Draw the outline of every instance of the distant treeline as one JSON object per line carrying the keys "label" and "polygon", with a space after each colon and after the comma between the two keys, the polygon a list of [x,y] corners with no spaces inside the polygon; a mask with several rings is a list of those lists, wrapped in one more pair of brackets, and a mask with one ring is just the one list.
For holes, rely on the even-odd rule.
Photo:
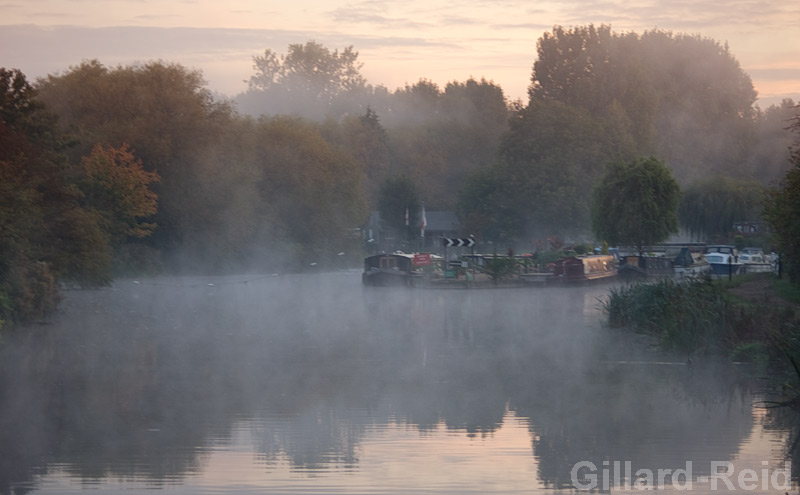
{"label": "distant treeline", "polygon": [[[57,283],[100,284],[120,273],[162,269],[208,271],[300,269],[310,263],[333,266],[361,253],[359,229],[379,203],[382,186],[399,177],[410,180],[427,209],[456,209],[467,233],[524,247],[538,236],[588,233],[591,190],[609,162],[653,155],[665,162],[686,191],[712,189],[721,195],[718,206],[731,219],[757,210],[762,187],[782,177],[789,168],[790,133],[784,129],[796,110],[792,101],[763,110],[754,105],[757,93],[728,48],[713,40],[658,31],[617,34],[605,26],[554,29],[538,41],[527,103],[507,101],[501,87],[486,79],[449,82],[442,88],[427,79],[392,91],[366,82],[354,47],[332,51],[316,42],[289,46],[284,56],[269,50],[256,57],[248,90],[232,100],[215,99],[199,72],[165,61],[109,68],[95,59],[30,83],[18,71],[3,69],[0,100],[0,189],[0,318],[27,319],[49,306],[31,295]],[[692,231],[710,236],[720,227],[717,213],[705,223],[689,212]]]}

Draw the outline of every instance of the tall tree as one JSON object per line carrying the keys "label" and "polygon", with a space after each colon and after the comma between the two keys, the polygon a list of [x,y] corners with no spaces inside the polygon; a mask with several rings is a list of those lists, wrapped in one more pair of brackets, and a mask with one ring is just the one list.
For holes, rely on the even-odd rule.
{"label": "tall tree", "polygon": [[360,72],[362,65],[358,60],[358,52],[351,46],[345,47],[341,52],[337,49],[332,51],[318,42],[309,41],[305,44],[290,44],[286,55],[279,55],[271,49],[265,50],[264,55],[253,57],[255,73],[248,80],[248,91],[238,98],[241,107],[246,109],[254,106],[258,109],[255,113],[271,114],[298,114],[305,117],[320,119],[326,116],[334,107],[339,99],[352,99],[353,95],[363,96],[367,89],[366,81]]}
{"label": "tall tree", "polygon": [[411,85],[407,84],[403,87],[396,90],[392,95],[390,120],[387,125],[391,126],[429,121],[439,116],[442,94],[441,90],[435,82],[423,78]]}
{"label": "tall tree", "polygon": [[514,185],[513,177],[500,173],[497,167],[487,169],[474,172],[469,176],[459,194],[457,212],[465,231],[476,234],[483,240],[495,242],[514,242],[520,238],[527,220],[524,209],[517,207],[517,196],[512,193]]}
{"label": "tall tree", "polygon": [[785,99],[778,105],[773,105],[763,111],[759,110],[756,120],[755,138],[747,168],[754,179],[759,180],[762,184],[767,185],[777,182],[792,168],[791,157],[791,149],[794,139],[791,129],[788,127],[796,111],[797,105],[792,99]]}
{"label": "tall tree", "polygon": [[455,81],[448,83],[443,93],[435,83],[424,79],[413,85],[397,90],[394,95],[392,109],[387,127],[394,153],[393,168],[395,173],[406,174],[418,185],[421,195],[427,198],[428,206],[446,210],[455,208],[459,191],[470,173],[489,167],[493,161],[503,134],[507,129],[509,115],[502,89],[490,82],[470,79],[463,83]]}
{"label": "tall tree", "polygon": [[680,199],[680,188],[667,167],[660,161],[652,157],[628,162],[618,162],[612,163],[594,191],[594,200],[592,208],[592,224],[596,237],[613,245],[636,246],[641,253],[643,248],[666,240],[669,235],[678,231],[678,207]]}
{"label": "tall tree", "polygon": [[365,176],[367,198],[372,209],[377,205],[379,189],[391,172],[392,162],[392,154],[389,135],[377,113],[369,106],[363,115],[345,116],[339,123],[330,119],[323,124],[323,131],[326,139],[346,150],[361,167]]}
{"label": "tall tree", "polygon": [[55,119],[38,99],[37,93],[19,70],[0,68],[0,320],[25,321],[42,316],[55,307],[59,297],[58,283],[78,282],[89,286],[105,283],[110,277],[110,252],[106,236],[100,228],[96,214],[81,207],[74,171],[69,165],[64,152],[67,140],[58,129]]}
{"label": "tall tree", "polygon": [[757,182],[734,179],[723,177],[714,177],[702,181],[696,182],[685,188],[679,208],[679,217],[681,226],[691,234],[703,238],[718,238],[726,236],[732,230],[734,221],[752,221],[761,218],[761,205],[763,201],[764,187]]}
{"label": "tall tree", "polygon": [[[769,191],[765,207],[765,217],[773,232],[778,251],[781,257],[781,261],[791,281],[795,283],[800,283],[800,138],[792,149],[791,159],[793,166],[784,177],[778,187]],[[800,132],[800,104],[794,108],[796,112],[792,119],[790,127],[796,132]]]}
{"label": "tall tree", "polygon": [[277,117],[259,121],[256,130],[256,163],[260,176],[257,184],[262,200],[268,205],[277,224],[276,234],[280,236],[275,245],[290,251],[287,255],[296,263],[329,261],[340,252],[349,252],[353,246],[348,232],[364,224],[367,216],[365,196],[363,190],[363,171],[346,153],[326,142],[316,125],[299,118]]}
{"label": "tall tree", "polygon": [[[498,179],[504,183],[505,202],[511,204],[519,219],[513,223],[521,229],[512,236],[521,239],[528,237],[542,238],[547,236],[576,234],[589,228],[589,202],[593,185],[602,172],[604,164],[616,156],[614,147],[605,136],[602,124],[591,117],[587,111],[555,101],[535,101],[517,113],[510,121],[510,130],[503,137],[495,166]],[[629,151],[621,157],[631,156]]]}
{"label": "tall tree", "polygon": [[382,222],[388,227],[392,229],[404,238],[420,224],[420,207],[421,203],[417,189],[413,181],[405,176],[394,176],[386,179],[380,190],[378,204],[378,209],[380,213]]}
{"label": "tall tree", "polygon": [[728,47],[710,39],[655,30],[638,35],[634,33],[619,34],[612,32],[608,26],[590,26],[567,29],[556,26],[551,33],[545,33],[537,44],[538,58],[534,65],[529,93],[531,101],[554,100],[584,110],[607,126],[609,122],[632,137],[638,156],[652,154],[662,157],[681,181],[693,180],[704,173],[747,176],[748,148],[753,136],[753,106],[756,94],[749,77],[730,53]]}

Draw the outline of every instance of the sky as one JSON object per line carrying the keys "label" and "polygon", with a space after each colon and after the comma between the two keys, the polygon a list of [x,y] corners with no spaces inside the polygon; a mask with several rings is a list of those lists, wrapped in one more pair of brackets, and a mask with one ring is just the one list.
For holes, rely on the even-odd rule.
{"label": "sky", "polygon": [[372,86],[382,85],[392,90],[425,78],[443,87],[450,81],[485,78],[501,86],[508,98],[526,100],[538,38],[555,26],[610,25],[615,32],[641,32],[654,29],[702,36],[727,44],[759,93],[758,105],[765,108],[788,97],[800,102],[800,2],[783,0],[568,0],[556,1],[484,0],[291,0],[0,0],[0,66],[20,69],[31,80],[53,73],[62,73],[85,60],[97,59],[106,66],[126,65],[157,60],[176,63],[202,71],[211,91],[232,97],[246,89],[245,81],[253,74],[252,59],[268,49],[284,55],[289,45],[314,40],[333,50],[352,46],[359,54],[362,74]]}

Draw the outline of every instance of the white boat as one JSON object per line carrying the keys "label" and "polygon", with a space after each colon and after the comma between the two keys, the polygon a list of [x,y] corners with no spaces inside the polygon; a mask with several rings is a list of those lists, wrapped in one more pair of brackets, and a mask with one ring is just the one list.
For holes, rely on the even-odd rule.
{"label": "white boat", "polygon": [[682,278],[682,277],[701,276],[707,273],[711,270],[711,266],[703,253],[693,251],[688,247],[683,247],[678,255],[674,260],[674,271],[676,276]]}
{"label": "white boat", "polygon": [[710,252],[706,254],[706,259],[711,267],[711,271],[712,275],[725,276],[743,273],[743,264],[736,260],[735,254],[720,252]]}
{"label": "white boat", "polygon": [[761,273],[773,271],[773,266],[768,256],[764,254],[760,248],[743,248],[739,256],[739,261],[743,264],[744,272],[747,273]]}

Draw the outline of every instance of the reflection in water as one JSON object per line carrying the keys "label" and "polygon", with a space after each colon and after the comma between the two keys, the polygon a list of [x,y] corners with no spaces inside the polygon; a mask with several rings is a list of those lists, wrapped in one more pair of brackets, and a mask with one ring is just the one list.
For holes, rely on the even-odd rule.
{"label": "reflection in water", "polygon": [[36,326],[5,340],[0,368],[0,492],[107,490],[148,487],[173,491],[330,492],[526,492],[571,486],[570,471],[576,462],[631,461],[635,468],[677,468],[692,460],[701,475],[711,461],[735,460],[754,429],[751,391],[728,367],[673,365],[630,337],[599,327],[596,300],[606,288],[588,287],[517,290],[363,290],[357,273],[255,279],[166,279],[140,283],[121,281],[108,290],[72,292],[52,325]]}

